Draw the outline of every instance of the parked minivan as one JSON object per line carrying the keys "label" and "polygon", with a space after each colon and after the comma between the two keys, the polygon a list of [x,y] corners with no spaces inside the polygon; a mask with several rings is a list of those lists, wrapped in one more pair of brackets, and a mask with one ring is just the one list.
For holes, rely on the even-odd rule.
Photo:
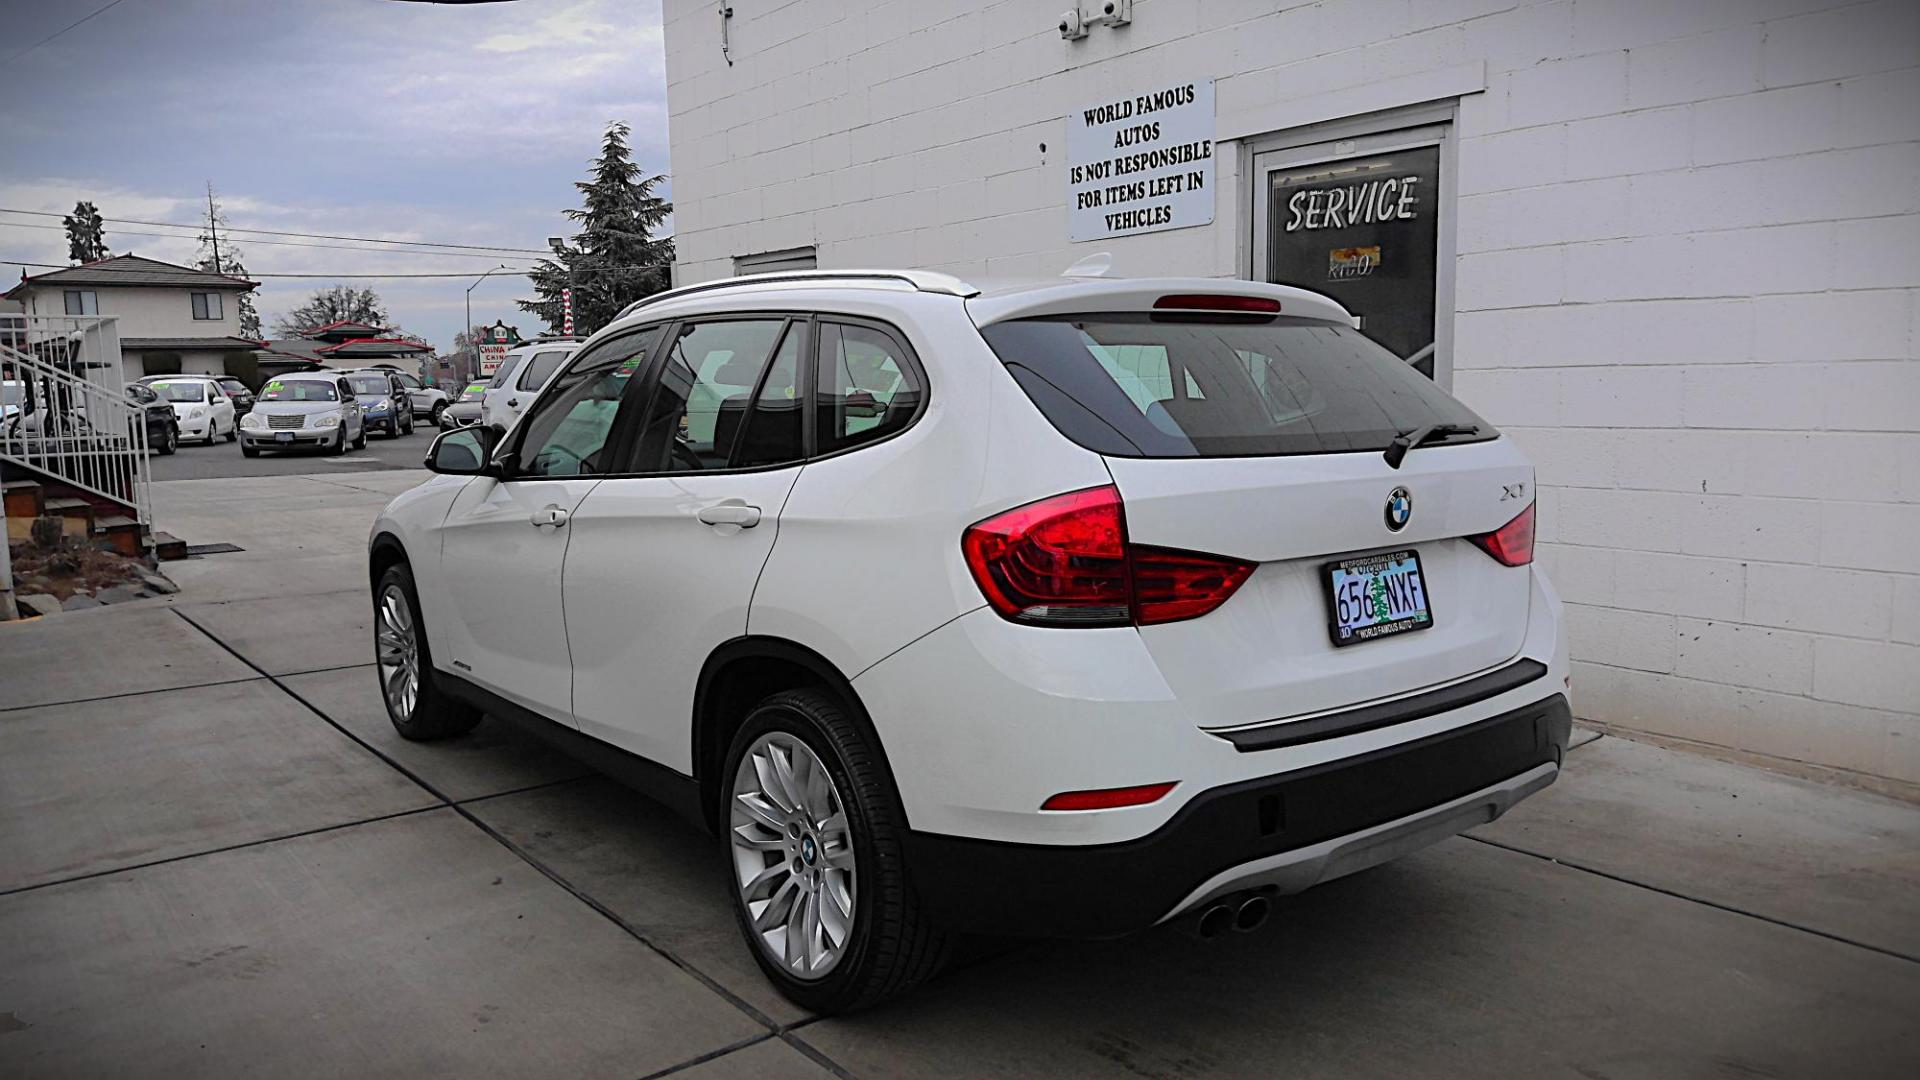
{"label": "parked minivan", "polygon": [[1274,898],[1393,858],[1492,819],[1556,779],[1570,734],[1569,665],[1559,600],[1534,561],[1534,469],[1510,438],[1361,333],[1338,303],[1301,289],[1229,280],[1080,278],[988,286],[915,270],[770,274],[682,288],[640,301],[581,346],[514,427],[444,432],[427,460],[438,476],[393,500],[372,526],[369,564],[378,678],[391,721],[409,739],[457,737],[489,715],[522,724],[651,792],[715,835],[734,915],[763,972],[789,999],[816,1011],[858,1008],[935,973],[961,933],[1110,938],[1176,920],[1205,935],[1258,926]]}

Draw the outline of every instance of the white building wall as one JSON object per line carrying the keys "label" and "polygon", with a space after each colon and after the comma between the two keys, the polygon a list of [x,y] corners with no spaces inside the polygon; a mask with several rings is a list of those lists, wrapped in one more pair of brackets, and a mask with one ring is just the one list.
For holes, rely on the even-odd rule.
{"label": "white building wall", "polygon": [[[30,311],[43,315],[65,315],[64,294],[70,288],[97,293],[98,315],[116,317],[121,338],[207,338],[239,335],[238,304],[241,290],[193,290],[182,288],[161,288],[75,285],[70,287],[51,283],[31,289],[27,302]],[[195,291],[219,291],[222,296],[222,319],[194,320],[190,294]]]}
{"label": "white building wall", "polygon": [[[1458,95],[1454,391],[1521,442],[1539,463],[1542,559],[1569,603],[1579,713],[1600,722],[1920,783],[1920,3],[1816,0],[1321,0],[1136,0],[1133,25],[1063,42],[1053,25],[1070,0],[964,5],[807,0],[733,4],[730,67],[721,54],[721,20],[707,0],[667,0],[667,62],[680,281],[729,275],[734,255],[816,244],[821,266],[906,265],[973,274],[1052,274],[1092,250],[1112,251],[1121,273],[1244,274],[1249,239],[1235,138]],[[1215,225],[1076,245],[1066,235],[1065,114],[1093,103],[1195,77],[1216,78],[1219,147]]]}

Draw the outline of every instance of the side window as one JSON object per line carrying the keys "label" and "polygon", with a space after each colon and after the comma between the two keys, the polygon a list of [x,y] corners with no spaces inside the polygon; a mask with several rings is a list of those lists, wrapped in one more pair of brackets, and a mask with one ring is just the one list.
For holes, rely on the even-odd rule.
{"label": "side window", "polygon": [[825,454],[881,438],[903,429],[911,420],[925,392],[916,369],[903,357],[901,348],[889,335],[865,326],[821,323],[816,397],[818,453]]}
{"label": "side window", "polygon": [[413,376],[405,374],[400,374],[396,376],[402,387],[407,390],[417,390],[422,388],[422,384],[420,380]]}
{"label": "side window", "polygon": [[521,376],[516,384],[518,389],[524,391],[538,391],[568,355],[566,350],[546,350],[535,355],[523,367]]}
{"label": "side window", "polygon": [[514,371],[523,358],[520,354],[509,353],[503,357],[487,385],[488,389],[497,389],[506,386]]}
{"label": "side window", "polygon": [[786,326],[786,319],[775,318],[694,323],[683,327],[663,363],[659,381],[645,415],[633,468],[638,472],[680,472],[726,468],[760,375]]}
{"label": "side window", "polygon": [[337,388],[341,396],[340,400],[344,402],[351,402],[356,400],[356,396],[350,384],[347,380],[342,379],[338,381]]}
{"label": "side window", "polygon": [[[737,439],[732,440],[732,464],[736,467],[774,465],[801,460],[804,454],[802,401],[799,386],[799,359],[806,328],[802,322],[790,323],[778,347]],[[726,427],[732,414],[723,409],[717,429]],[[716,444],[724,447],[729,442],[723,431],[716,431]]]}
{"label": "side window", "polygon": [[549,477],[577,476],[611,471],[605,459],[623,396],[631,379],[642,372],[659,331],[651,329],[623,336],[577,354],[575,362],[558,377],[551,393],[542,398],[521,424],[519,475]]}

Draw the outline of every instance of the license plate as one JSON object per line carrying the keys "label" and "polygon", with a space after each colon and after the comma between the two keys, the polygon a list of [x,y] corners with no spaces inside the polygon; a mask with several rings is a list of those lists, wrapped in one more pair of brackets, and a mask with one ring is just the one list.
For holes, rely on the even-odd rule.
{"label": "license plate", "polygon": [[1433,619],[1418,555],[1413,549],[1348,559],[1326,564],[1330,635],[1334,646],[1343,646],[1431,627]]}
{"label": "license plate", "polygon": [[277,442],[291,442],[294,437],[292,433],[288,432],[278,432],[275,437]]}

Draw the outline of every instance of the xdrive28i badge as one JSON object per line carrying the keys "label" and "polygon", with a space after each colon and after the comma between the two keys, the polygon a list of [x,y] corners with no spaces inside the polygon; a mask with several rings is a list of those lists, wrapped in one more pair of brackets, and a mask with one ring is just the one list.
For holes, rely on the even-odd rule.
{"label": "xdrive28i badge", "polygon": [[1385,524],[1390,531],[1399,532],[1410,522],[1412,511],[1412,501],[1410,492],[1403,486],[1397,486],[1389,493],[1385,504],[1384,515]]}

